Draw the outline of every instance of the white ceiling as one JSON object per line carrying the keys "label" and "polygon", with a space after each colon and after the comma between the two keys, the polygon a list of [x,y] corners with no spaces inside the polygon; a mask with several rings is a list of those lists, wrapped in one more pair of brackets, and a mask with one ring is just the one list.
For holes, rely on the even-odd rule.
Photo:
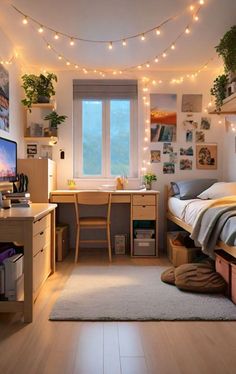
{"label": "white ceiling", "polygon": [[[53,34],[49,32],[44,32],[45,38],[55,47],[59,54],[63,54],[67,59],[84,67],[95,69],[121,69],[131,66],[136,66],[154,58],[166,48],[188,24],[191,18],[190,13],[186,8],[197,0],[182,0],[49,0],[32,1],[26,0],[1,0],[0,27],[9,38],[22,57],[25,64],[57,70],[72,69],[58,59],[52,51],[48,50],[44,41],[31,22],[26,27],[22,23],[22,17],[11,6],[11,2],[24,13],[36,19],[41,23],[59,31],[84,38],[111,40],[142,32],[157,25],[167,18],[179,14],[185,10],[185,13],[164,27],[162,35],[158,37],[153,33],[149,34],[145,42],[135,39],[129,41],[128,46],[115,45],[111,52],[107,46],[81,42],[77,42],[75,46],[71,47],[66,39],[61,38],[57,41],[53,39]],[[214,46],[218,44],[219,40],[228,29],[236,23],[236,0],[205,0],[205,4],[200,13],[200,20],[194,23],[190,35],[185,35],[177,42],[175,51],[171,51],[165,59],[161,58],[160,63],[151,65],[151,69],[160,70],[196,70],[215,54]],[[217,57],[211,64],[212,68],[220,64]]]}

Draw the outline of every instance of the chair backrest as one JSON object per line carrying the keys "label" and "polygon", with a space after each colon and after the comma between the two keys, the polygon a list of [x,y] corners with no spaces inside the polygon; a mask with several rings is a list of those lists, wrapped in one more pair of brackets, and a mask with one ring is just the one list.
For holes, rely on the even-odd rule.
{"label": "chair backrest", "polygon": [[95,191],[86,191],[82,192],[79,192],[75,194],[75,206],[77,223],[79,220],[79,205],[97,205],[95,206],[102,205],[107,205],[107,218],[108,222],[110,220],[111,200],[111,193],[107,192],[99,191],[93,192]]}

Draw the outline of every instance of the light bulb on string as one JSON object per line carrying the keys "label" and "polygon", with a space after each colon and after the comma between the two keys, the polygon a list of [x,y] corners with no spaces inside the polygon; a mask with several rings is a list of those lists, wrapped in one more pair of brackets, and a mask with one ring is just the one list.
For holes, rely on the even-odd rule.
{"label": "light bulb on string", "polygon": [[159,61],[158,57],[155,57],[154,62],[156,63],[160,62]]}
{"label": "light bulb on string", "polygon": [[166,52],[163,52],[162,55],[163,58],[166,58],[167,56]]}
{"label": "light bulb on string", "polygon": [[199,0],[199,4],[202,5],[204,5],[204,0]]}
{"label": "light bulb on string", "polygon": [[111,50],[113,49],[113,44],[114,43],[110,42],[108,47],[110,51]]}
{"label": "light bulb on string", "polygon": [[124,46],[127,46],[127,43],[125,39],[122,41],[122,45]]}
{"label": "light bulb on string", "polygon": [[76,64],[75,65],[75,69],[78,69],[79,66]]}
{"label": "light bulb on string", "polygon": [[73,38],[71,38],[70,41],[70,46],[74,46],[75,42]]}
{"label": "light bulb on string", "polygon": [[142,69],[142,66],[140,65],[137,66],[138,69]]}
{"label": "light bulb on string", "polygon": [[146,38],[144,33],[143,35],[142,33],[141,37],[141,41],[145,41]]}
{"label": "light bulb on string", "polygon": [[198,15],[195,15],[194,17],[194,21],[198,21],[199,19]]}
{"label": "light bulb on string", "polygon": [[28,20],[27,16],[24,16],[23,20],[22,21],[23,24],[26,25],[28,24]]}
{"label": "light bulb on string", "polygon": [[171,49],[174,50],[176,49],[174,48],[176,48],[174,43],[171,45]]}
{"label": "light bulb on string", "polygon": [[51,46],[48,42],[47,47],[50,51],[51,47]]}
{"label": "light bulb on string", "polygon": [[62,56],[60,55],[58,55],[58,59],[61,60],[62,58]]}
{"label": "light bulb on string", "polygon": [[38,29],[39,34],[40,33],[43,33],[44,30],[42,24]]}
{"label": "light bulb on string", "polygon": [[190,33],[190,30],[188,26],[187,26],[185,30],[185,33],[188,34]]}
{"label": "light bulb on string", "polygon": [[150,64],[148,63],[146,63],[146,67],[149,68],[150,66]]}
{"label": "light bulb on string", "polygon": [[54,39],[57,40],[59,39],[59,36],[57,32],[56,32],[54,36]]}
{"label": "light bulb on string", "polygon": [[160,28],[157,28],[155,32],[157,33],[155,34],[159,36],[161,33]]}
{"label": "light bulb on string", "polygon": [[70,62],[68,60],[66,63],[67,66],[70,66]]}
{"label": "light bulb on string", "polygon": [[190,7],[190,11],[193,11],[194,9],[194,5],[191,5]]}

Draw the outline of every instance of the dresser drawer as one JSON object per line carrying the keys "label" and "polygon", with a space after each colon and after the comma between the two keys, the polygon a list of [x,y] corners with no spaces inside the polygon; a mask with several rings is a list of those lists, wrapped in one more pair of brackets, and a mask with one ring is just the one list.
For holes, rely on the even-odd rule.
{"label": "dresser drawer", "polygon": [[134,194],[132,198],[133,205],[156,205],[156,196],[151,194]]}
{"label": "dresser drawer", "polygon": [[140,206],[136,205],[138,206],[133,206],[132,210],[133,216],[133,220],[155,220],[156,218],[156,206],[144,205]]}
{"label": "dresser drawer", "polygon": [[34,236],[41,232],[48,227],[50,227],[50,221],[51,217],[49,213],[47,216],[43,217],[42,218],[38,220],[33,223],[33,234]]}
{"label": "dresser drawer", "polygon": [[33,251],[33,255],[37,254],[44,246],[48,244],[50,245],[51,233],[50,225],[43,230],[41,231],[36,235],[34,236]]}

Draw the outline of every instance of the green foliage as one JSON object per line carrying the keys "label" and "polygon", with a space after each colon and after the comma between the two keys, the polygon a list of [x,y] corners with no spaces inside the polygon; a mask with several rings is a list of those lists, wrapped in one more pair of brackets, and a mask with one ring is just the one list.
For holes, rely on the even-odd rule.
{"label": "green foliage", "polygon": [[221,39],[219,44],[216,48],[217,53],[222,57],[224,61],[225,71],[227,72],[231,71],[232,72],[236,72],[236,25],[234,25],[229,31],[225,33],[225,34]]}
{"label": "green foliage", "polygon": [[55,89],[54,91],[53,81],[57,82],[57,76],[53,73],[47,73],[46,75],[40,74],[39,76],[32,74],[26,74],[22,76],[23,84],[22,86],[25,92],[25,97],[26,98],[21,101],[23,105],[29,108],[31,108],[31,107],[33,103],[37,103],[39,102],[39,98],[43,96],[49,99],[50,99],[51,96],[55,95]]}
{"label": "green foliage", "polygon": [[213,86],[210,91],[211,95],[215,97],[215,102],[216,110],[219,111],[223,103],[223,101],[226,97],[226,87],[228,80],[227,76],[228,75],[224,74],[219,76],[214,80]]}
{"label": "green foliage", "polygon": [[51,113],[44,117],[44,120],[48,120],[50,121],[50,125],[52,129],[53,128],[57,129],[59,124],[63,123],[67,117],[66,115],[57,115],[59,114],[55,111],[52,111]]}
{"label": "green foliage", "polygon": [[147,184],[151,184],[152,181],[156,181],[157,179],[155,174],[151,172],[148,172],[148,173],[144,175],[144,179]]}

